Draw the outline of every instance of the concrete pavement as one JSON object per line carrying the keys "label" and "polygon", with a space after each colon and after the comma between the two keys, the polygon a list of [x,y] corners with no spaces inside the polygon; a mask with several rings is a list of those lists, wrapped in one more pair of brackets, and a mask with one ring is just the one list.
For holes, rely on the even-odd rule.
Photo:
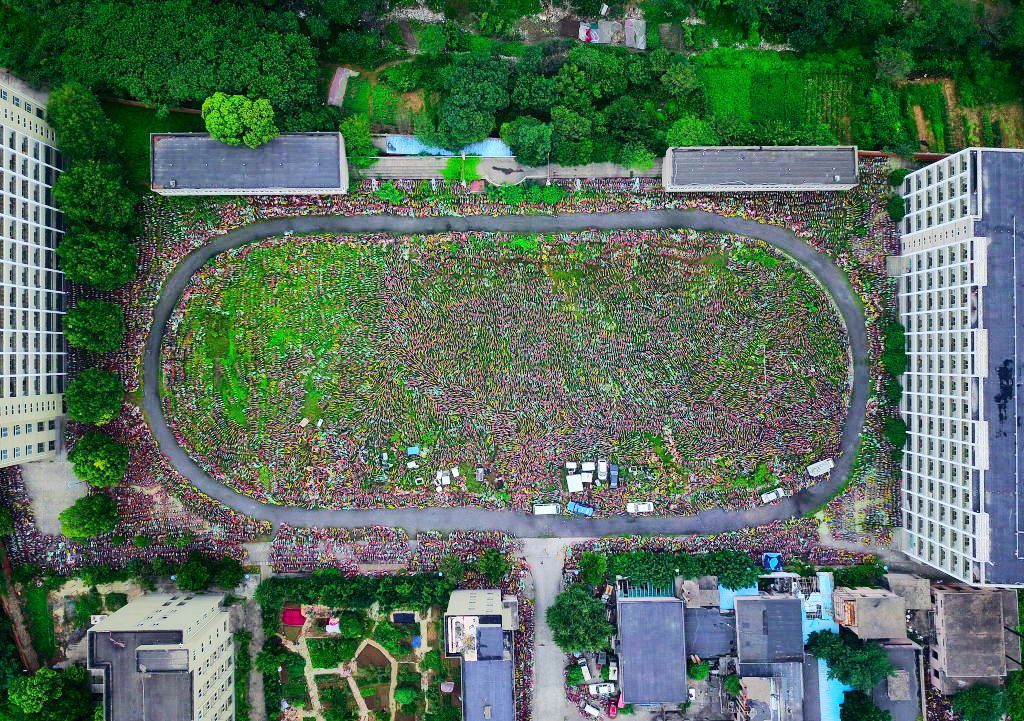
{"label": "concrete pavement", "polygon": [[[564,537],[632,534],[706,534],[737,530],[795,516],[817,508],[842,487],[850,469],[865,417],[869,383],[865,321],[858,302],[843,273],[826,256],[814,250],[786,228],[694,210],[651,210],[628,213],[509,216],[445,217],[343,216],[282,218],[255,223],[214,238],[185,257],[169,277],[155,309],[153,325],[144,350],[143,406],[158,444],[177,470],[207,495],[248,516],[298,527],[352,527],[383,525],[402,528],[412,534],[427,530],[501,530],[523,537]],[[544,233],[596,229],[635,229],[689,228],[742,235],[762,239],[800,262],[829,292],[847,328],[852,360],[852,386],[850,407],[842,429],[841,448],[831,477],[775,504],[742,510],[713,509],[690,517],[617,517],[589,520],[474,508],[377,509],[363,510],[306,508],[265,504],[238,493],[209,477],[178,443],[165,418],[159,396],[161,347],[169,320],[193,274],[221,252],[288,232],[299,234],[388,232],[398,234],[480,231],[495,232]]]}

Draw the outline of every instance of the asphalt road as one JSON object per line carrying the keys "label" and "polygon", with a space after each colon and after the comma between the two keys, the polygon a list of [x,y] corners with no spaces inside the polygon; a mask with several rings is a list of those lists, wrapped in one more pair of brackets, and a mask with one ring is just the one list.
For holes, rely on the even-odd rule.
{"label": "asphalt road", "polygon": [[[865,417],[869,380],[865,323],[861,308],[843,273],[827,257],[814,250],[786,228],[692,210],[653,210],[627,213],[536,216],[456,217],[341,216],[281,218],[257,223],[218,236],[186,256],[169,277],[155,311],[154,322],[144,352],[144,408],[158,444],[176,469],[207,495],[248,516],[298,527],[354,527],[377,525],[400,527],[412,533],[428,530],[502,530],[521,537],[618,535],[623,534],[709,534],[742,529],[802,514],[823,504],[842,486],[849,472]],[[499,231],[528,233],[629,228],[649,229],[684,228],[731,233],[762,239],[799,261],[831,294],[848,330],[853,367],[850,409],[842,430],[841,449],[829,478],[775,504],[743,510],[712,509],[693,516],[635,517],[620,516],[602,519],[584,519],[533,515],[471,507],[451,508],[344,510],[264,504],[236,492],[209,477],[178,444],[165,419],[158,392],[161,350],[167,323],[192,275],[210,260],[223,251],[288,232],[299,234],[324,232],[417,234],[453,231]]]}

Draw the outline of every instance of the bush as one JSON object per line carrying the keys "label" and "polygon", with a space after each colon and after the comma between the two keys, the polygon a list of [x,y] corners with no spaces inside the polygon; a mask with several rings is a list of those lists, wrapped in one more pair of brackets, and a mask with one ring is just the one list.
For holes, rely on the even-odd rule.
{"label": "bush", "polygon": [[116,303],[101,300],[83,299],[76,303],[67,313],[64,318],[64,326],[65,334],[70,345],[84,350],[101,353],[116,351],[123,341],[125,330],[124,314],[121,306]]}
{"label": "bush", "polygon": [[584,678],[582,669],[579,665],[574,663],[568,666],[566,670],[566,684],[570,686],[576,686],[580,685],[584,682]]}
{"label": "bush", "polygon": [[739,696],[742,691],[741,678],[735,674],[731,674],[724,678],[723,685],[724,690],[730,695],[734,697]]}
{"label": "bush", "polygon": [[886,438],[895,450],[904,448],[907,438],[907,427],[905,422],[900,418],[887,418],[884,423],[884,427],[883,431]]}
{"label": "bush", "polygon": [[481,555],[476,564],[477,569],[491,584],[497,584],[506,577],[512,567],[505,555],[493,549],[487,549]]}
{"label": "bush", "polygon": [[587,551],[582,554],[578,565],[579,569],[579,579],[584,583],[591,585],[597,585],[605,582],[608,566],[607,557],[603,554]]}
{"label": "bush", "polygon": [[342,121],[339,127],[339,132],[344,137],[346,156],[351,167],[358,168],[366,168],[371,166],[376,162],[379,151],[372,141],[370,123],[368,115],[364,113],[358,113],[349,116]]}
{"label": "bush", "polygon": [[705,660],[698,663],[690,663],[688,670],[688,677],[692,680],[697,682],[706,680],[710,674],[710,666],[709,662]]}
{"label": "bush", "polygon": [[892,721],[890,712],[879,708],[866,692],[853,690],[845,693],[840,708],[840,721]]}
{"label": "bush", "polygon": [[116,374],[96,368],[87,368],[68,384],[65,393],[68,415],[72,420],[99,425],[103,425],[118,416],[121,410],[125,387],[123,381]]}
{"label": "bush", "polygon": [[910,170],[903,168],[898,168],[891,171],[888,177],[889,184],[894,187],[901,185],[906,177],[910,174]]}
{"label": "bush", "polygon": [[419,694],[419,690],[411,687],[398,687],[394,693],[394,699],[397,705],[403,706],[412,703]]}
{"label": "bush", "polygon": [[90,430],[77,441],[68,455],[68,459],[72,466],[75,474],[79,479],[97,487],[112,486],[120,482],[126,471],[129,461],[129,451],[127,446],[98,431]]}
{"label": "bush", "polygon": [[406,201],[406,194],[391,181],[386,181],[375,191],[375,195],[382,201],[395,205],[400,205]]}
{"label": "bush", "polygon": [[108,613],[112,613],[127,605],[128,601],[127,594],[120,592],[111,592],[103,596],[104,605]]}
{"label": "bush", "polygon": [[689,147],[698,146],[712,146],[720,143],[720,138],[711,123],[694,115],[684,115],[674,122],[667,132],[666,141],[669,146]]}

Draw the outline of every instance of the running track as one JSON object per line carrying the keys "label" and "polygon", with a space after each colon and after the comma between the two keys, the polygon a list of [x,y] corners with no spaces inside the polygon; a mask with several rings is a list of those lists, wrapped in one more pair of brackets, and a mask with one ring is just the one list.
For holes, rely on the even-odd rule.
{"label": "running track", "polygon": [[[518,216],[438,217],[361,216],[291,217],[258,222],[217,236],[184,258],[168,279],[155,309],[154,323],[144,350],[143,406],[157,442],[176,469],[209,496],[250,517],[301,527],[355,527],[377,525],[400,527],[412,534],[427,530],[501,530],[522,537],[572,537],[629,534],[709,534],[746,528],[803,514],[825,503],[843,484],[849,472],[865,418],[869,379],[865,322],[861,308],[843,273],[827,258],[782,227],[692,210],[653,210],[627,213]],[[178,444],[165,419],[158,392],[161,348],[168,322],[193,274],[212,258],[227,250],[286,233],[373,233],[418,234],[454,231],[493,231],[535,233],[597,229],[657,229],[686,228],[743,235],[764,240],[800,262],[831,294],[848,330],[853,367],[851,403],[842,431],[841,449],[829,478],[773,505],[741,510],[712,509],[693,516],[633,517],[618,516],[599,520],[531,515],[513,511],[469,507],[451,508],[342,510],[264,504],[232,490],[209,477]]]}

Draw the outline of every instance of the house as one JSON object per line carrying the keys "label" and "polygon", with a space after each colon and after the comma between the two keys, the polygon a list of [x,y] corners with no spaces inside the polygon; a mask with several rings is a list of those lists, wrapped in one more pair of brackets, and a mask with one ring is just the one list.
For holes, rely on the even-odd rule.
{"label": "house", "polygon": [[943,583],[932,587],[934,614],[934,642],[931,646],[930,666],[933,685],[941,692],[947,695],[978,683],[996,685],[1002,683],[1008,672],[1021,668],[1020,638],[1014,631],[1019,622],[1016,591],[996,588],[977,588],[955,583]]}
{"label": "house", "polygon": [[857,148],[852,146],[791,147],[778,146],[755,147],[673,147],[668,149],[662,168],[662,183],[666,192],[758,192],[781,191],[828,191],[845,190],[855,187],[858,181]]}
{"label": "house", "polygon": [[228,145],[202,133],[161,133],[151,135],[151,188],[160,195],[284,195],[347,194],[349,181],[344,139],[339,133],[288,133],[280,135],[257,148]]}
{"label": "house", "polygon": [[452,593],[444,618],[445,655],[450,658],[460,657],[463,717],[465,721],[515,721],[514,686],[514,656],[513,631],[518,630],[518,605],[514,596],[503,597],[499,590],[457,590]]}
{"label": "house", "polygon": [[876,588],[849,588],[839,587],[833,591],[833,604],[836,621],[862,639],[904,639],[907,635],[905,599],[890,591]]}
{"label": "house", "polygon": [[871,695],[876,705],[881,709],[889,712],[893,721],[916,721],[921,715],[921,709],[925,708],[923,670],[920,646],[909,640],[884,642],[882,645],[895,671],[872,690]]}
{"label": "house", "polygon": [[149,721],[166,719],[176,721],[233,721],[235,709],[234,684],[234,645],[229,625],[229,613],[222,605],[224,595],[148,594],[129,603],[93,626],[87,635],[87,665],[93,675],[93,686],[102,693],[103,721]]}
{"label": "house", "polygon": [[647,706],[679,704],[687,700],[687,656],[685,636],[685,603],[665,592],[659,595],[631,596],[620,592],[617,597],[617,612],[618,628],[615,646],[618,654],[621,692],[623,703]]}
{"label": "house", "polygon": [[930,580],[913,574],[899,573],[888,573],[883,576],[883,583],[884,587],[904,599],[905,606],[908,611],[932,611]]}
{"label": "house", "polygon": [[803,604],[797,597],[785,595],[759,595],[755,596],[740,596],[735,599],[737,655],[737,669],[741,679],[742,692],[737,700],[736,721],[804,721],[805,657],[803,639]]}

